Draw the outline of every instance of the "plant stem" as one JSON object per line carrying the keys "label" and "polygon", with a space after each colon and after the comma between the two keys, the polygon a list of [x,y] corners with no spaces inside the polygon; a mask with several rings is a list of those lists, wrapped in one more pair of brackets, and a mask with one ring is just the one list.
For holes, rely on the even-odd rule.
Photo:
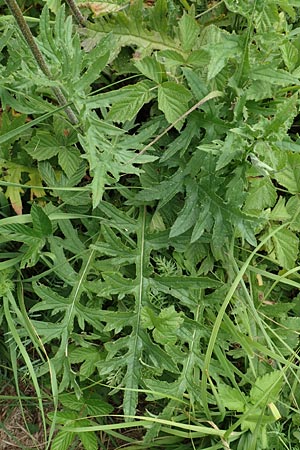
{"label": "plant stem", "polygon": [[77,21],[81,26],[85,26],[86,20],[79,9],[74,0],[66,0],[66,2],[68,5],[73,15]]}
{"label": "plant stem", "polygon": [[[30,29],[25,20],[16,0],[5,0],[7,5],[15,19],[21,32],[29,47],[38,65],[44,74],[50,79],[52,79],[52,75],[50,70],[32,34]],[[63,93],[59,87],[53,87],[52,89],[60,105],[62,106],[67,105],[67,101]],[[70,107],[66,106],[65,111],[71,123],[74,125],[78,123],[78,120]]]}

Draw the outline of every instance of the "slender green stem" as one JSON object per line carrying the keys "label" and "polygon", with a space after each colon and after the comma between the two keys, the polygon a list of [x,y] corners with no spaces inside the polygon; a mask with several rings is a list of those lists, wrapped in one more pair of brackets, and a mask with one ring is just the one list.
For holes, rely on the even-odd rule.
{"label": "slender green stem", "polygon": [[85,26],[86,20],[79,9],[74,0],[66,0],[66,2],[68,5],[72,13],[76,20],[81,26]]}
{"label": "slender green stem", "polygon": [[[21,32],[29,47],[38,65],[44,74],[50,79],[52,79],[52,75],[50,70],[35,40],[28,25],[25,20],[16,0],[5,0],[7,5],[15,19]],[[53,87],[52,89],[60,105],[62,106],[67,105],[67,101],[63,93],[59,87]],[[66,106],[65,111],[71,123],[74,125],[78,123],[78,120],[70,107]]]}

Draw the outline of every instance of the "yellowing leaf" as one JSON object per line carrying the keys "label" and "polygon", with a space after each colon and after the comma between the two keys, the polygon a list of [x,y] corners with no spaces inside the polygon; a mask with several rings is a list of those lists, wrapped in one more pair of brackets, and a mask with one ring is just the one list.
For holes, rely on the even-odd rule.
{"label": "yellowing leaf", "polygon": [[111,13],[117,12],[127,7],[129,5],[128,1],[122,4],[113,2],[82,2],[77,5],[80,8],[86,8],[90,9],[93,13],[95,18],[96,17],[103,16],[103,15]]}
{"label": "yellowing leaf", "polygon": [[[43,197],[46,195],[44,189],[42,189],[42,180],[37,169],[33,169],[32,171],[28,173],[29,179],[29,180],[26,184],[31,187],[30,192],[30,198],[32,201],[34,197]],[[40,186],[41,188],[38,187]]]}
{"label": "yellowing leaf", "polygon": [[[12,185],[7,187],[5,194],[5,196],[9,199],[14,210],[18,215],[22,214],[22,204],[21,195],[23,191],[21,187]],[[21,183],[22,167],[17,165],[16,166],[7,170],[7,174],[4,177],[5,181],[12,183]]]}

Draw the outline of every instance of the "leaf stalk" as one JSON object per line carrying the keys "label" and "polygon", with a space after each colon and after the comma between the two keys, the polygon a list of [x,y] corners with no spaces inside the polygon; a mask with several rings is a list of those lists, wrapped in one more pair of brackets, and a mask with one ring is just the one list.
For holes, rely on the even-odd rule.
{"label": "leaf stalk", "polygon": [[82,14],[80,10],[74,1],[75,0],[66,0],[66,2],[68,5],[70,9],[72,14],[76,20],[81,26],[85,26],[86,22],[86,20]]}

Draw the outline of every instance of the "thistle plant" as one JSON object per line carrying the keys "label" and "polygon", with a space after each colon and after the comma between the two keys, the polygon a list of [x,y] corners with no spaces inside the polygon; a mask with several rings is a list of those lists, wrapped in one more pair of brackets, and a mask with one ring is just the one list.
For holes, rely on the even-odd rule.
{"label": "thistle plant", "polygon": [[[51,72],[37,44],[31,31],[24,18],[21,10],[16,0],[5,0],[6,3],[16,21],[19,28],[39,67],[49,80],[53,79]],[[59,86],[52,86],[52,90],[57,99],[60,106],[66,106],[65,111],[72,125],[76,125],[78,122],[78,120],[72,109],[68,106],[68,102]]]}

